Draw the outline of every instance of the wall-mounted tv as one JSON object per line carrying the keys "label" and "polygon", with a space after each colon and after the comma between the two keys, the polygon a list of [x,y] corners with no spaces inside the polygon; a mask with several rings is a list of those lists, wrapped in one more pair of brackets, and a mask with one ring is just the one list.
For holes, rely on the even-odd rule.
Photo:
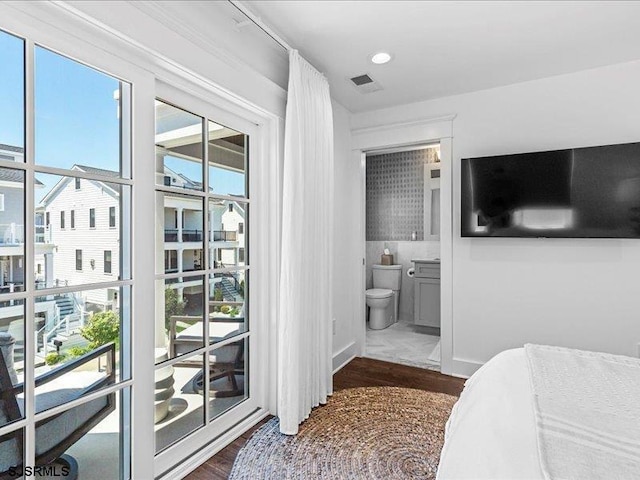
{"label": "wall-mounted tv", "polygon": [[548,237],[571,238],[640,238],[640,143],[614,145],[498,156],[462,159],[461,236],[466,237]]}

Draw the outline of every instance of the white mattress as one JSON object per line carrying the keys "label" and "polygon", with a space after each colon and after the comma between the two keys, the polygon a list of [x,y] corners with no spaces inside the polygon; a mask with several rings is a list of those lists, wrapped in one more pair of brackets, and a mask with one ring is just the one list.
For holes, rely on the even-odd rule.
{"label": "white mattress", "polygon": [[454,408],[447,424],[445,440],[437,475],[437,479],[510,480],[524,479],[535,480],[544,478],[540,466],[535,425],[533,398],[524,349],[515,349],[502,352],[484,365],[466,382],[464,390]]}

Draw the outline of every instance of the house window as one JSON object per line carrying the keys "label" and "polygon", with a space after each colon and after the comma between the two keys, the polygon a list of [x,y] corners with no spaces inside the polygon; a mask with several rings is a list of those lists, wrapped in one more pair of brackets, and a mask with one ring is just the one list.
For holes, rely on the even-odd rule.
{"label": "house window", "polygon": [[112,252],[109,250],[105,250],[104,253],[104,273],[112,273]]}
{"label": "house window", "polygon": [[165,271],[168,272],[175,271],[178,269],[177,260],[177,251],[175,250],[168,250],[166,251],[165,252]]}
{"label": "house window", "polygon": [[70,213],[70,225],[71,229],[75,229],[75,210],[71,210]]}
{"label": "house window", "polygon": [[91,228],[95,228],[96,224],[95,213],[95,208],[91,208],[89,211],[89,227]]}
{"label": "house window", "polygon": [[82,250],[78,249],[77,248],[75,255],[76,270],[78,271],[82,271]]}
{"label": "house window", "polygon": [[65,229],[65,213],[66,212],[62,211],[60,213],[60,227],[61,229]]}
{"label": "house window", "polygon": [[231,212],[233,212],[233,204],[231,203],[229,203],[228,207],[228,211]]}
{"label": "house window", "polygon": [[240,263],[244,263],[245,261],[245,248],[239,248],[238,251],[238,262]]}
{"label": "house window", "polygon": [[50,223],[50,212],[46,212],[45,215],[45,226],[48,227],[49,227]]}
{"label": "house window", "polygon": [[238,225],[238,232],[239,234],[243,234],[244,232],[244,223],[240,222]]}
{"label": "house window", "polygon": [[116,226],[116,208],[114,207],[109,207],[109,227],[111,228],[115,228]]}
{"label": "house window", "polygon": [[81,186],[81,179],[79,178],[75,178],[75,190],[80,190]]}

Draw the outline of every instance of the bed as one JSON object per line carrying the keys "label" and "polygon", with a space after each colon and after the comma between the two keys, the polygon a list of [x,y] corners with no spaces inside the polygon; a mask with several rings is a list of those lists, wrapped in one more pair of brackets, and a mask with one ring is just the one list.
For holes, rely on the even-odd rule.
{"label": "bed", "polygon": [[523,348],[502,352],[477,371],[468,381],[448,420],[437,478],[441,480],[470,479],[474,480],[572,478],[586,479],[591,478],[623,479],[640,478],[640,359],[553,347],[527,345]]}

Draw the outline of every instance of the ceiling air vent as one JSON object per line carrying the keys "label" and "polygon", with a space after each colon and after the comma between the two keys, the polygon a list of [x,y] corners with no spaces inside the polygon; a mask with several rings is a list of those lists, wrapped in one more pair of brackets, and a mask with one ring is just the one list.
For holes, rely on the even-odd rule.
{"label": "ceiling air vent", "polygon": [[360,86],[368,84],[373,83],[373,79],[368,75],[364,74],[351,78],[351,80],[356,86]]}
{"label": "ceiling air vent", "polygon": [[354,85],[357,90],[362,93],[371,93],[377,91],[382,90],[381,86],[367,74],[363,74],[350,78],[350,80]]}

